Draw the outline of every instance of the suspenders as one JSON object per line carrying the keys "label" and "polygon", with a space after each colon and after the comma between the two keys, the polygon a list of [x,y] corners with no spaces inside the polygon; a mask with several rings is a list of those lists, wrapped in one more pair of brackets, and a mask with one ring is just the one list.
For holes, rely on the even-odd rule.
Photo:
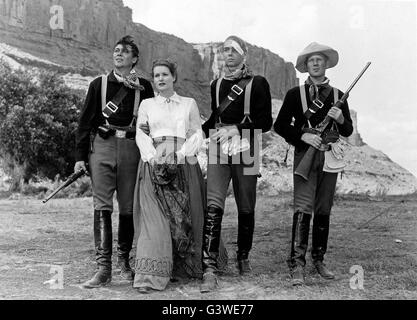
{"label": "suspenders", "polygon": [[338,97],[338,89],[334,88],[333,89],[334,99],[334,103],[336,103],[337,102],[339,98]]}
{"label": "suspenders", "polygon": [[[305,85],[300,85],[302,86],[299,86],[301,100],[303,112],[304,114],[306,113],[308,109],[306,95],[305,89]],[[338,101],[338,89],[333,87],[334,103]],[[310,123],[309,119],[307,119],[308,124],[310,128],[312,127]]]}
{"label": "suspenders", "polygon": [[[251,90],[253,81],[253,77],[245,87],[244,106],[244,117],[241,123],[245,122],[247,120],[252,121],[250,117],[250,102]],[[218,106],[220,105],[219,96],[220,86],[223,79],[223,77],[222,77],[217,80],[216,87],[216,105]],[[219,119],[221,123],[220,117],[219,115]]]}
{"label": "suspenders", "polygon": [[[104,75],[102,76],[101,93],[102,109],[103,111],[106,107],[106,103],[107,85],[108,76]],[[135,96],[133,113],[134,119],[132,119],[132,121],[131,126],[133,123],[135,118],[137,117],[138,113],[139,106],[140,100],[140,90],[135,90]],[[106,118],[106,123],[108,123],[107,120]]]}

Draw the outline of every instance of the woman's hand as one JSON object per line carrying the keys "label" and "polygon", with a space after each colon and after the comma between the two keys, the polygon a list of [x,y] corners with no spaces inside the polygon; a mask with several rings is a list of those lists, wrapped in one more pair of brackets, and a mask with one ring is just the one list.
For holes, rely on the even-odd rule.
{"label": "woman's hand", "polygon": [[155,157],[153,157],[149,159],[148,162],[150,166],[154,166],[157,162],[157,158]]}

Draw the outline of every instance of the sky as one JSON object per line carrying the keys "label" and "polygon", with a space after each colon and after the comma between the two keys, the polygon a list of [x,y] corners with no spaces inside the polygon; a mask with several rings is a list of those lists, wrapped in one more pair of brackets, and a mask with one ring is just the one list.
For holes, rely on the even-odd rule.
{"label": "sky", "polygon": [[[374,148],[382,151],[393,160],[417,176],[417,29],[416,21],[417,6],[415,1],[357,0],[212,0],[123,0],[124,4],[133,10],[133,21],[146,25],[150,29],[171,34],[193,43],[199,43],[223,41],[228,35],[235,34],[251,44],[266,48],[279,55],[287,61],[295,64],[298,54],[310,43],[314,41],[333,47],[339,54],[339,64],[326,72],[331,84],[344,92],[368,61],[372,62],[371,66],[352,91],[348,100],[350,107],[358,112],[358,129],[364,141]],[[296,73],[302,83],[306,78],[306,74]]]}

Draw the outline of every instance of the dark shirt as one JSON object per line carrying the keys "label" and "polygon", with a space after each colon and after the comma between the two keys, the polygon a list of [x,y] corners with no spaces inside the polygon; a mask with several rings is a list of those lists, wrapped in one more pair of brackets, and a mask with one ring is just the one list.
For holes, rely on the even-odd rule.
{"label": "dark shirt", "polygon": [[[244,118],[244,101],[245,91],[233,101],[221,115],[220,118],[222,123],[227,124],[236,124],[240,134],[242,137],[242,129],[250,129],[252,135],[254,129],[260,129],[264,132],[270,131],[272,124],[272,113],[270,87],[266,79],[261,76],[255,76],[252,85],[250,103],[250,116],[252,123],[246,122],[241,125],[241,122]],[[209,135],[209,130],[215,128],[215,111],[218,107],[216,101],[216,85],[218,78],[211,83],[211,105],[212,113],[209,119],[204,123],[202,127],[207,138]],[[230,92],[233,85],[238,83],[240,80],[231,81],[223,79],[219,91],[219,102],[221,103],[227,96]]]}
{"label": "dark shirt", "polygon": [[[307,118],[304,116],[300,94],[299,88],[298,86],[289,90],[286,95],[282,106],[274,124],[274,130],[289,143],[297,148],[303,149],[307,149],[308,145],[300,139],[303,133],[303,127],[308,128]],[[343,124],[336,123],[340,135],[347,137],[351,135],[353,131],[352,122],[347,101],[341,106],[341,107],[344,118]],[[334,97],[332,90],[324,102],[323,107],[310,117],[311,126],[314,127],[320,123],[325,118],[333,103]],[[308,86],[305,87],[306,92],[307,106],[310,106],[311,102],[308,91]],[[339,100],[343,94],[339,89],[338,94]],[[323,89],[322,86],[319,90],[319,95]],[[294,123],[292,123],[294,118]]]}
{"label": "dark shirt", "polygon": [[[90,145],[90,133],[96,131],[99,126],[105,124],[105,119],[102,114],[101,91],[102,77],[98,77],[90,83],[86,99],[79,118],[78,127],[76,134],[76,161],[87,161]],[[133,114],[135,94],[135,90],[127,88],[128,93],[120,104],[117,112],[108,119],[109,124],[116,126],[127,126],[131,124],[133,118]],[[113,98],[123,85],[123,83],[119,83],[112,72],[108,76],[106,99],[106,103]],[[154,92],[151,84],[143,78],[139,78],[140,83],[145,89],[140,92],[140,101],[149,98],[154,97]]]}

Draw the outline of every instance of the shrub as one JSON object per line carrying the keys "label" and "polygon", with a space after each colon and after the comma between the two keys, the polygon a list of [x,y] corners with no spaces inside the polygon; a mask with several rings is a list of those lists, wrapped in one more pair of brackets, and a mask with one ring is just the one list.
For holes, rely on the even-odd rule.
{"label": "shrub", "polygon": [[22,190],[22,185],[35,176],[46,177],[52,179],[58,174],[65,177],[71,173],[74,164],[75,138],[75,132],[79,110],[82,100],[80,93],[65,86],[63,81],[58,74],[45,71],[39,72],[35,77],[27,75],[30,73],[19,70],[15,71],[3,66],[0,70],[0,76],[2,80],[0,88],[0,148],[1,160],[4,171],[14,179],[11,185],[11,190],[18,191]]}

